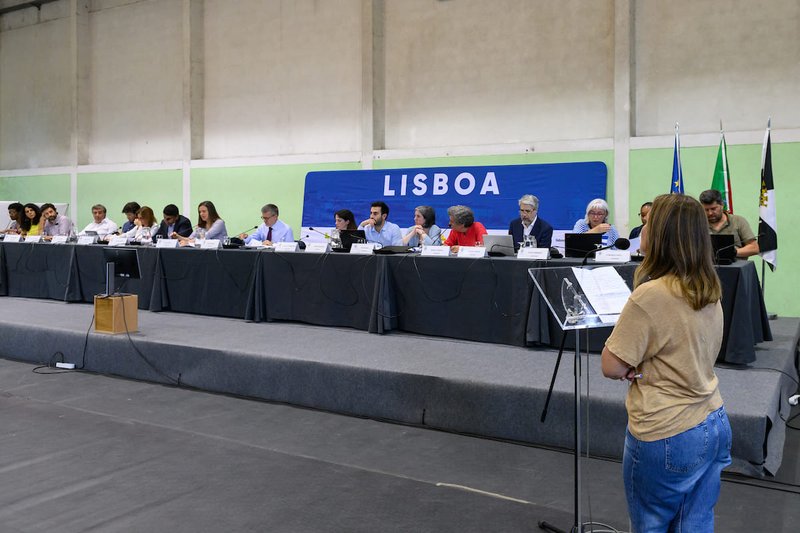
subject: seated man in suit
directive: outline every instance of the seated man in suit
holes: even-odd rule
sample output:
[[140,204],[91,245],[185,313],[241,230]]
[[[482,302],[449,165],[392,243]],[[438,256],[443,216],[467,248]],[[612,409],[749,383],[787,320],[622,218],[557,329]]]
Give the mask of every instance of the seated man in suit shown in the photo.
[[524,236],[534,236],[537,248],[550,248],[552,239],[553,229],[549,223],[538,217],[539,200],[535,195],[526,194],[518,200],[520,217],[511,222],[507,233],[513,237],[515,252],[520,246],[520,242],[524,242]]
[[174,234],[184,237],[188,237],[192,232],[192,225],[190,220],[184,216],[180,215],[178,207],[172,203],[163,208],[163,219],[153,239],[160,237],[165,239],[172,238]]

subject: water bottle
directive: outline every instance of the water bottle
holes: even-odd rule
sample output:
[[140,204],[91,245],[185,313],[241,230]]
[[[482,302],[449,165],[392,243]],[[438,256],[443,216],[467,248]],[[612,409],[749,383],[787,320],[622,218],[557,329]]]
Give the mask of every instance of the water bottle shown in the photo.
[[139,242],[144,245],[151,245],[152,241],[151,228],[149,227],[142,227],[139,238]]
[[530,247],[534,248],[537,247],[537,242],[535,236],[531,234],[532,235],[525,235],[524,238],[524,247]]
[[340,234],[339,230],[335,228],[331,230],[330,236],[330,240],[331,248],[341,248],[342,246]]
[[206,229],[198,226],[195,231],[195,241],[198,246],[201,246],[202,244],[205,240],[206,236]]

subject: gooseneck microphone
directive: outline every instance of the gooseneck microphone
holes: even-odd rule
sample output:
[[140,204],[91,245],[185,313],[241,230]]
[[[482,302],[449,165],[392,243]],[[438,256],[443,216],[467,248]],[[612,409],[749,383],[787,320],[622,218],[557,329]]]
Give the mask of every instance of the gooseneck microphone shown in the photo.
[[252,227],[250,227],[240,232],[235,233],[234,235],[237,236],[243,234],[241,233],[246,233],[256,229],[260,226],[256,225]]
[[325,238],[329,238],[329,235],[312,227],[308,227],[309,230],[317,233],[325,237]]
[[586,253],[582,261],[581,266],[585,266],[588,260],[590,255],[596,252],[606,250],[615,247],[620,250],[627,250],[630,246],[630,242],[627,238],[619,237],[612,243],[605,246],[602,246],[594,250],[590,250],[590,251]]

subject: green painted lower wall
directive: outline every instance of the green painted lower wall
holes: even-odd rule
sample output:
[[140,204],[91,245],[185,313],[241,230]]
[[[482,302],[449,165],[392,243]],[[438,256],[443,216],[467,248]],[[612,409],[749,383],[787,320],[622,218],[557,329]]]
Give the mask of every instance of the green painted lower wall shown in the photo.
[[[775,273],[766,268],[765,283],[765,299],[769,311],[784,316],[800,316],[800,289],[797,281],[800,250],[792,230],[800,226],[800,214],[787,199],[800,196],[800,180],[797,173],[800,168],[800,143],[773,144],[772,149],[773,174],[776,191],[776,204],[779,234],[778,267]],[[728,161],[730,170],[734,212],[746,218],[756,234],[758,223],[762,145],[728,145]],[[629,182],[629,216],[634,220],[641,204],[669,191],[670,185],[673,153],[671,149],[632,150],[630,155]],[[681,157],[684,177],[685,193],[696,197],[703,191],[710,188],[718,151],[717,147],[682,148]],[[760,275],[762,262],[759,256],[749,259],[755,262]]]
[[137,201],[140,205],[152,207],[158,218],[166,204],[174,203],[180,207],[182,195],[182,170],[153,170],[152,171],[87,173],[78,175],[78,201],[79,207],[77,227],[82,228],[92,221],[91,209],[92,205],[101,204],[107,208],[108,216],[120,226],[126,219],[121,211],[124,205],[131,201]]
[[[260,223],[260,207],[266,203],[276,203],[280,208],[280,217],[293,227],[298,238],[302,214],[302,203],[305,174],[311,171],[361,169],[360,162],[332,163],[196,169],[192,171],[190,196],[192,208],[186,215],[195,223],[197,217],[194,208],[202,200],[212,200],[232,233]],[[785,198],[796,197],[800,191],[800,181],[796,176],[800,163],[800,143],[773,144],[773,166],[776,186],[779,235],[779,267],[774,274],[767,269],[765,295],[769,310],[785,316],[800,316],[800,291],[795,280],[800,251],[790,230],[800,225],[800,215]],[[182,173],[179,169],[154,171],[87,173],[78,175],[78,227],[87,224],[91,220],[90,206],[98,202],[106,205],[113,220],[122,222],[121,208],[127,202],[132,200],[153,207],[157,215],[167,203],[182,204]],[[375,169],[442,166],[527,164],[587,161],[603,161],[609,169],[608,198],[613,199],[613,151],[604,151],[409,159],[377,160],[372,163]],[[635,222],[640,204],[668,191],[672,164],[672,149],[645,149],[630,151],[629,220]],[[746,217],[756,231],[758,216],[757,198],[760,186],[761,145],[738,145],[728,147],[735,212]],[[0,178],[0,198],[27,201],[69,202],[69,175]],[[717,147],[683,148],[682,156],[686,193],[695,196],[710,186],[717,151]],[[754,259],[760,270],[761,258]]]
[[[336,163],[225,168],[196,169],[192,171],[191,190],[191,202],[194,207],[202,201],[209,200],[213,202],[230,233],[239,232],[261,223],[261,207],[269,202],[279,206],[280,218],[292,227],[296,238],[300,238],[305,177],[308,172],[331,170],[357,170],[361,168],[359,161],[351,163]],[[195,210],[190,217],[195,224],[197,219]]]
[[[66,174],[57,174],[55,175],[12,177],[0,178],[0,199],[20,201],[22,204],[31,202],[42,203],[48,202],[53,203],[70,203],[70,176]],[[72,205],[67,215],[72,215]]]

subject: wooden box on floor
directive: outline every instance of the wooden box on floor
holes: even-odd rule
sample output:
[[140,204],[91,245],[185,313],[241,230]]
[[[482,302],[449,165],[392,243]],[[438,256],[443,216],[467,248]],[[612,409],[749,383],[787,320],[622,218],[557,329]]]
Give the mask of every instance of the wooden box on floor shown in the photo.
[[138,331],[138,296],[130,294],[107,297],[103,295],[95,295],[94,299],[95,313],[95,330],[99,332],[116,334],[123,333],[127,331],[132,333]]

